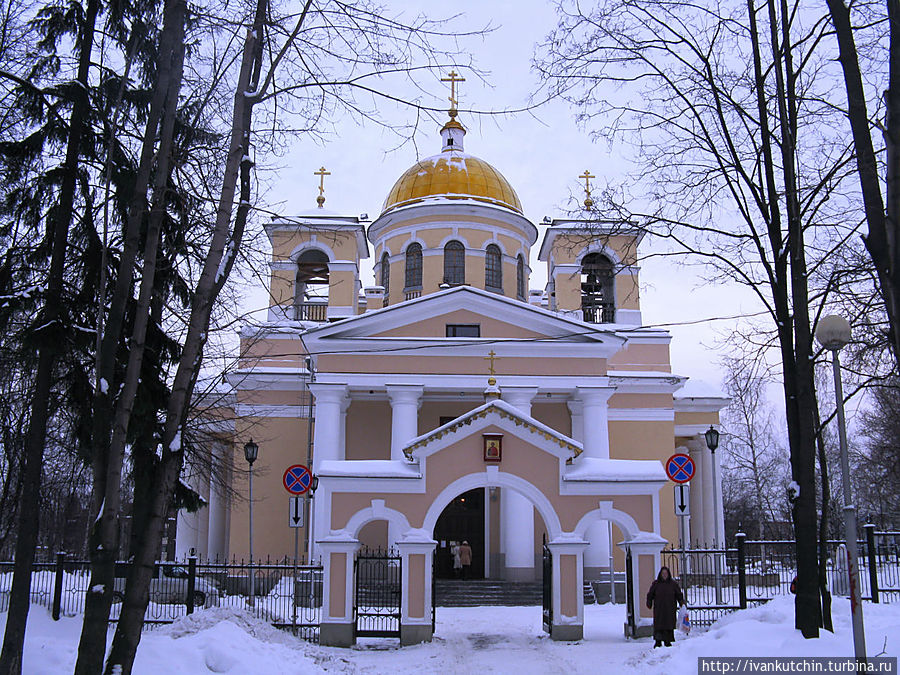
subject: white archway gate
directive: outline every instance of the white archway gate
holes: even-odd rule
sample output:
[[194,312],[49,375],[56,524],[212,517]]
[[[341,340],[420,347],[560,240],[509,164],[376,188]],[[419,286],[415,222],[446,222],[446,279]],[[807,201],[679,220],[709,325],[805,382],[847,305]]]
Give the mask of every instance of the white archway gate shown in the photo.
[[[319,469],[319,489],[316,495],[317,551],[324,564],[324,589],[320,644],[347,647],[355,642],[352,603],[354,590],[353,559],[359,547],[359,533],[368,522],[383,520],[397,533],[402,569],[401,644],[412,644],[432,639],[432,563],[436,543],[432,533],[442,511],[458,495],[471,489],[498,487],[516,491],[533,504],[546,525],[553,566],[551,639],[571,641],[583,638],[583,571],[587,529],[598,520],[612,521],[626,537],[619,545],[631,551],[634,607],[640,609],[635,621],[639,630],[651,623],[639,593],[655,578],[664,541],[655,527],[658,490],[666,481],[660,461],[615,460],[580,457],[582,446],[538,423],[503,401],[493,400],[405,446],[405,460],[323,462]],[[484,436],[504,438],[501,461],[485,460]]]

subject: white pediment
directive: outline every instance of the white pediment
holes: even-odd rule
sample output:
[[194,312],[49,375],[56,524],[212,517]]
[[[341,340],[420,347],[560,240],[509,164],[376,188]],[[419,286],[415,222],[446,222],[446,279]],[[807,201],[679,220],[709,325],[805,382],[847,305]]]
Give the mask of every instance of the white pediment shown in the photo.
[[[339,321],[312,328],[301,336],[310,353],[328,352],[339,342],[342,351],[352,347],[361,352],[413,346],[425,350],[450,344],[479,346],[501,342],[507,347],[521,344],[524,350],[571,348],[577,346],[588,348],[590,357],[606,358],[623,348],[628,338],[619,332],[559,315],[523,302],[471,287],[463,286],[450,289]],[[486,326],[500,326],[499,334],[489,335],[490,330],[483,330],[481,338],[449,338],[440,333],[444,328],[443,318],[453,323],[461,313]],[[430,332],[421,330],[423,325],[430,322],[433,326]]]

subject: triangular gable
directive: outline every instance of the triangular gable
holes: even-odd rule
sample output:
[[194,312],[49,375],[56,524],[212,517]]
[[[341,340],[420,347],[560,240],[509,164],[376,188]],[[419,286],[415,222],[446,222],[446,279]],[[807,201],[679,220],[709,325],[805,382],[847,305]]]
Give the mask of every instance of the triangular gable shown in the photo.
[[530,435],[533,445],[544,448],[562,460],[568,463],[582,453],[583,449],[581,444],[534,419],[503,400],[492,400],[464,414],[452,421],[412,440],[402,449],[408,459],[424,458],[484,428],[495,425],[528,440]]
[[[571,343],[603,344],[618,352],[627,339],[615,331],[572,319],[520,301],[469,286],[461,286],[431,294],[395,305],[313,328],[303,334],[306,343],[324,340],[364,338],[387,335],[383,339],[403,338],[402,327],[415,325],[427,320],[462,313],[469,313],[525,330],[529,335],[524,339],[551,338]],[[446,340],[443,335],[430,337]]]

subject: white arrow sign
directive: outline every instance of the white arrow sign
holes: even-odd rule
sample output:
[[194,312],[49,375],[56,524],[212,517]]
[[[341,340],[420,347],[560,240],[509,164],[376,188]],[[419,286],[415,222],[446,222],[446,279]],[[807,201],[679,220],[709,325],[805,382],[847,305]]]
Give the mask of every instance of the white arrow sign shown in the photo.
[[304,527],[304,512],[303,497],[299,496],[293,496],[289,498],[289,527],[294,528]]
[[689,494],[690,489],[688,484],[680,484],[675,486],[674,495],[674,500],[675,512],[677,516],[686,516],[690,515]]

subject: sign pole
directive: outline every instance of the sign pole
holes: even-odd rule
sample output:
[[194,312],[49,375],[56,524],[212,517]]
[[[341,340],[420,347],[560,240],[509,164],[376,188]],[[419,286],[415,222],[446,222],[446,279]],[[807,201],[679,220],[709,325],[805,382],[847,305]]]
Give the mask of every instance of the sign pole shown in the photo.
[[294,549],[293,572],[293,581],[292,596],[293,600],[292,605],[292,632],[295,637],[297,634],[297,607],[298,595],[297,572],[297,568],[299,544],[299,528],[293,528],[294,532]]

